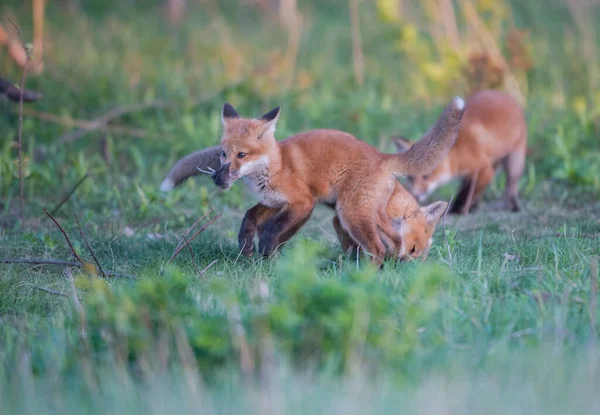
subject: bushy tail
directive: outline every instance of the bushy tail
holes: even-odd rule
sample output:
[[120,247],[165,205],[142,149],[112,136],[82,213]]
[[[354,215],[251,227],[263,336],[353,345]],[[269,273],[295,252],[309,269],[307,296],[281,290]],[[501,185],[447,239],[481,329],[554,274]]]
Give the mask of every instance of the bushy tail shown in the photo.
[[220,146],[215,146],[189,154],[176,162],[162,182],[160,188],[163,191],[169,191],[178,186],[190,177],[200,174],[199,168],[206,171],[211,169],[216,170],[220,167]]
[[446,156],[457,139],[465,104],[463,99],[459,97],[455,97],[446,107],[434,126],[429,129],[422,137],[419,141],[415,142],[409,149],[401,153],[389,155],[392,165],[391,169],[395,174],[418,175],[426,174],[432,171]]

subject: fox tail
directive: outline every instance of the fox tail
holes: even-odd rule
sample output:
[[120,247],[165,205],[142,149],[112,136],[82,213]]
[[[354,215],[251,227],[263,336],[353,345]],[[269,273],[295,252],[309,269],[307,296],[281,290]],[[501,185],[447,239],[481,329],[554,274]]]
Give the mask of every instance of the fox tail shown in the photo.
[[190,154],[182,158],[176,162],[160,185],[160,190],[167,192],[178,186],[190,177],[197,175],[201,173],[200,169],[207,171],[220,169],[220,146],[214,146]]
[[406,151],[389,155],[389,159],[392,165],[391,169],[395,174],[418,175],[426,174],[430,172],[445,158],[449,151],[455,143],[457,138],[465,106],[464,100],[460,97],[455,97],[445,108],[443,112],[434,125],[416,142]]

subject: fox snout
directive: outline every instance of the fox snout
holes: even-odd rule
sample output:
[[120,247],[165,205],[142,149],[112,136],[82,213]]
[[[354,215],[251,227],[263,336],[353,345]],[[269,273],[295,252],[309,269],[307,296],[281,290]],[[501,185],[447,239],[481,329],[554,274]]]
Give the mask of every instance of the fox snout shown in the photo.
[[234,180],[230,169],[232,163],[230,162],[223,165],[217,170],[211,176],[216,186],[217,186],[225,190],[229,188],[232,184]]

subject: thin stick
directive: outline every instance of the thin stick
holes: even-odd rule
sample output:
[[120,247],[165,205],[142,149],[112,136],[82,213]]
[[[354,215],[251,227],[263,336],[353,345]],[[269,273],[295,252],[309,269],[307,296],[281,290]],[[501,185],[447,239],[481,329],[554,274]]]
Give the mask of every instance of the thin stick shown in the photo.
[[443,222],[444,234],[447,250],[448,252],[449,262],[451,266],[453,262],[450,246],[448,239],[446,227],[446,220],[447,214],[451,206],[455,196],[455,194],[453,194],[447,206],[443,216]]
[[355,79],[358,85],[362,87],[364,80],[364,58],[362,50],[361,42],[360,25],[358,5],[358,0],[349,0],[349,4],[351,20],[352,43],[353,59],[353,63]]
[[47,216],[53,221],[62,233],[65,238],[68,245],[73,255],[81,264],[83,266],[85,263],[77,253],[72,244],[68,236],[65,231],[55,218],[47,211],[45,207],[44,206],[44,211]]
[[[83,314],[84,312],[83,307],[78,297],[76,289],[74,282],[74,279],[70,268],[66,268],[64,271],[69,281],[71,289],[72,299],[75,307],[77,311],[82,319],[82,325],[83,323]],[[86,333],[85,332],[85,331],[82,326],[82,334]]]
[[27,74],[29,59],[29,53],[27,53],[27,61],[23,69],[23,73],[21,81],[20,93],[19,108],[19,117],[18,140],[18,151],[19,165],[18,172],[19,178],[20,200],[20,211],[19,215],[22,222],[24,219],[24,186],[23,167],[22,144],[22,136],[23,114],[23,108],[25,85]]
[[474,175],[470,184],[468,195],[464,205],[463,206],[461,214],[465,215],[470,212],[469,211],[471,207],[474,191],[477,179],[478,179],[479,171],[476,171]]
[[45,6],[46,0],[33,0],[33,12],[34,22],[33,35],[34,55],[33,60],[36,65],[39,65],[38,70],[41,70],[43,60],[44,16]]
[[190,233],[192,229],[196,227],[199,222],[204,219],[207,215],[213,211],[213,208],[209,205],[207,204],[208,208],[209,206],[209,211],[207,212],[198,219],[187,231],[182,237],[178,243],[176,247],[177,250],[181,245],[184,240],[185,237]]
[[217,260],[213,260],[210,264],[201,271],[200,272],[201,277],[206,271],[207,271],[215,264],[219,261]]
[[222,216],[220,215],[222,214],[218,214],[206,224],[197,231],[190,239],[186,239],[186,243],[183,244],[183,245],[176,249],[172,256],[168,262],[169,263],[170,263],[178,256],[182,249],[190,243],[202,232],[215,221]]
[[33,284],[33,288],[42,291],[52,294],[64,297],[67,297],[67,295],[52,289],[40,286],[34,285]]
[[[73,261],[68,261],[47,259],[39,259],[17,258],[7,258],[0,260],[0,263],[8,264],[11,263],[16,263],[38,265],[55,265],[77,267],[82,267],[81,263]],[[127,274],[117,273],[118,272],[104,271],[107,276],[121,277],[136,278],[135,276]]]
[[187,246],[190,253],[192,264],[197,274],[201,276],[201,273],[199,269],[196,264],[195,260],[195,256],[191,247],[189,244],[187,239],[185,235],[184,234],[183,238],[185,241]]
[[22,43],[24,43],[21,36],[21,32],[18,26],[13,20],[12,18],[8,17],[7,18],[7,19],[14,27],[17,32],[17,34]]
[[102,268],[100,263],[90,245],[84,235],[78,217],[78,216],[75,212],[75,216],[76,220],[79,230],[81,236],[86,246],[94,261],[98,267],[100,274],[104,277],[106,277],[106,275]]
[[79,186],[89,177],[89,173],[86,173],[85,176],[80,179],[69,192],[60,202],[52,211],[51,214],[53,215],[61,208],[63,204],[67,202]]
[[597,304],[598,282],[598,257],[594,255],[591,259],[590,269],[591,271],[590,279],[591,277],[591,282],[590,303],[589,307],[590,319],[590,325],[594,341],[596,341],[597,333]]

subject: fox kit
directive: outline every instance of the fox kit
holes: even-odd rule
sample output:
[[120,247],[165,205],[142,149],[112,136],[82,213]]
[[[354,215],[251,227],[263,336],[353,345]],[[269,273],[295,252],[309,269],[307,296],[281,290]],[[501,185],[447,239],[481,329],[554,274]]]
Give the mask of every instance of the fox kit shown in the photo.
[[[399,248],[390,246],[390,242],[385,240],[385,235],[380,235],[389,248],[388,256],[405,261],[417,259],[426,260],[433,241],[432,237],[436,226],[448,206],[447,202],[436,202],[422,208],[414,198],[398,181],[386,209],[387,215],[393,220],[395,229],[400,235],[402,242]],[[356,251],[358,245],[342,227],[339,219],[336,215],[333,219],[333,225],[342,248],[347,253]]]
[[[510,210],[519,212],[518,195],[518,182],[524,170],[527,144],[527,127],[525,117],[520,106],[514,98],[507,94],[492,90],[485,90],[474,94],[467,102],[456,143],[450,150],[446,158],[429,173],[409,177],[412,183],[411,191],[421,202],[436,188],[458,177],[463,178],[460,190],[450,212],[455,213],[467,213],[470,208],[475,208],[484,191],[494,176],[496,167],[502,164],[506,173],[505,203]],[[411,144],[401,138],[396,138],[394,142],[399,151],[406,151],[411,148]],[[466,206],[469,200],[469,193],[472,193],[472,206]]]
[[[215,185],[227,190],[237,179],[242,179],[250,189],[260,197],[260,202],[246,212],[238,236],[239,247],[246,256],[254,253],[254,237],[259,232],[259,252],[267,256],[294,235],[310,217],[316,202],[335,208],[341,226],[361,248],[372,256],[375,263],[381,263],[387,251],[381,235],[392,245],[401,246],[401,240],[392,220],[386,213],[386,208],[397,182],[395,176],[401,174],[421,175],[427,173],[444,158],[456,140],[464,106],[462,98],[455,98],[446,108],[434,126],[407,151],[399,154],[384,154],[350,134],[335,130],[314,130],[298,134],[280,142],[275,139],[274,134],[279,112],[279,106],[258,119],[243,119],[230,104],[226,103],[222,111],[223,133],[220,146],[220,168],[212,174]],[[190,173],[189,169],[177,169],[182,160],[172,168],[162,186],[167,190],[182,182]],[[204,153],[198,160],[197,166],[203,162]],[[195,164],[189,158],[184,166]]]

